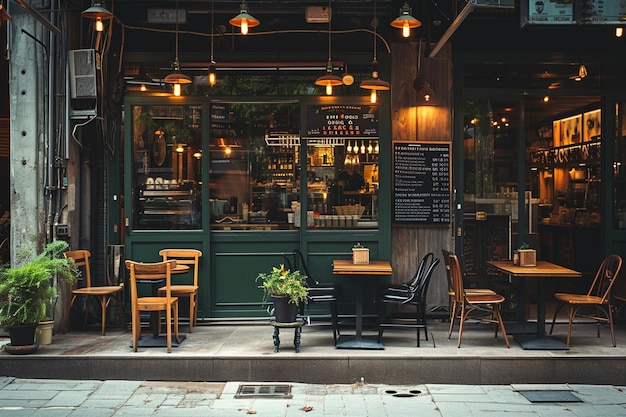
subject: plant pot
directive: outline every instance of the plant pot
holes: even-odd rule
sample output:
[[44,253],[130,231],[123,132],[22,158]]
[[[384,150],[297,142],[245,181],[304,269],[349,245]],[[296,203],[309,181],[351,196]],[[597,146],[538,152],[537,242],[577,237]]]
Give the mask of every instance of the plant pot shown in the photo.
[[289,302],[289,297],[284,296],[282,297],[276,296],[272,296],[273,303],[274,307],[274,313],[275,321],[279,323],[291,323],[295,322],[298,310],[298,305],[293,303]]
[[28,324],[12,326],[8,326],[7,329],[8,330],[12,346],[27,346],[35,344],[35,334],[37,326],[36,322],[31,324]]
[[353,255],[353,264],[369,264],[369,248],[354,248],[352,249]]
[[52,343],[52,337],[53,333],[54,321],[50,320],[48,321],[41,321],[37,327],[35,335],[36,343],[40,345],[48,345]]

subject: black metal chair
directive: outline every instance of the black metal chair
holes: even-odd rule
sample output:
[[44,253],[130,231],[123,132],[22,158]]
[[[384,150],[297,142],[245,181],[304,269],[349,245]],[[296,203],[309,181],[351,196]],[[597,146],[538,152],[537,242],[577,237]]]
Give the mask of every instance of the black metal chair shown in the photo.
[[[428,332],[426,312],[426,298],[429,285],[433,272],[441,260],[434,258],[432,253],[428,253],[422,260],[415,275],[407,282],[398,286],[391,286],[380,293],[377,299],[378,307],[378,341],[380,344],[385,327],[416,328],[417,334],[417,347],[420,347],[420,330],[424,329],[425,340],[428,340]],[[387,304],[406,305],[411,305],[415,306],[415,315],[404,317],[392,317],[387,314]],[[435,345],[433,338],[433,346]]]
[[[296,249],[292,252],[291,257],[282,254],[287,266],[290,270],[300,270],[307,278],[307,284],[309,287],[309,294],[307,298],[307,304],[312,303],[329,303],[330,309],[330,318],[332,326],[334,344],[336,345],[338,337],[340,333],[338,318],[338,301],[340,290],[340,286],[335,283],[322,283],[316,280],[310,273],[306,264],[305,258],[301,251]],[[304,310],[305,306],[303,302],[300,306],[300,315],[304,317]],[[317,315],[313,316],[309,315],[309,320],[313,317],[322,318],[328,316],[324,315]]]

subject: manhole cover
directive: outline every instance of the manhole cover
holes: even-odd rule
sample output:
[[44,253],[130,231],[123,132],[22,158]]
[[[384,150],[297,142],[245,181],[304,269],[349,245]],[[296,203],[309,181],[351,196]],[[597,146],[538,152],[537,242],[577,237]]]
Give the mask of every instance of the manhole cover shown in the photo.
[[532,403],[544,403],[553,402],[557,403],[568,402],[584,402],[579,398],[570,392],[572,391],[562,390],[527,390],[518,392]]
[[253,397],[258,398],[279,398],[288,399],[292,398],[291,391],[291,385],[285,384],[260,384],[241,384],[234,398],[249,398]]

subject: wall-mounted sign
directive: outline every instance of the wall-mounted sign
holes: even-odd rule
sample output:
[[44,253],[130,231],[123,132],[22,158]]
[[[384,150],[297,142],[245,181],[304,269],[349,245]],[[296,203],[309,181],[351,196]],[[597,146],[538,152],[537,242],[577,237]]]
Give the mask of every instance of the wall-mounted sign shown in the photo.
[[574,2],[571,0],[527,0],[521,1],[522,9],[521,15],[523,20],[522,25],[527,24],[570,24],[574,23]]
[[520,15],[522,28],[525,24],[536,25],[549,25],[580,24],[584,25],[593,24],[626,25],[626,2],[615,0],[522,0],[520,3]]
[[308,106],[307,111],[306,129],[307,137],[334,137],[357,138],[378,138],[378,106],[374,105],[358,105],[331,104],[327,105],[314,105]]
[[451,222],[451,204],[450,200],[451,178],[451,144],[447,142],[393,142],[393,222],[401,224],[447,225]]

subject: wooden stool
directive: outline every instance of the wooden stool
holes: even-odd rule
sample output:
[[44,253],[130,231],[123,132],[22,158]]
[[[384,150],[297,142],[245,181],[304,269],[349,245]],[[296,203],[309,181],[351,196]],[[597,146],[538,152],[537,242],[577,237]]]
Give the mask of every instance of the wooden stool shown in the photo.
[[306,321],[299,321],[288,323],[277,322],[273,320],[269,323],[274,327],[273,341],[275,349],[275,352],[279,352],[280,341],[279,336],[280,328],[293,328],[295,333],[294,334],[294,342],[295,352],[298,353],[300,349],[301,333],[301,329],[305,322]]

